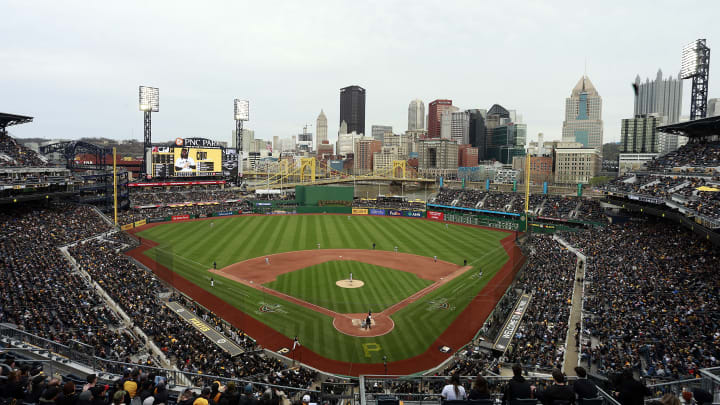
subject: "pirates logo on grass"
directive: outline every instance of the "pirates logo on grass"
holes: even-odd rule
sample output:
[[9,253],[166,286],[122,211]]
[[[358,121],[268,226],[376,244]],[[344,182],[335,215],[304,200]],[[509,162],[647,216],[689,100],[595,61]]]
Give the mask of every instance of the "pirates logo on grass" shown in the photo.
[[254,311],[258,314],[269,313],[281,313],[286,314],[287,312],[283,310],[282,309],[282,305],[278,304],[259,302],[259,306],[258,310]]
[[428,301],[427,311],[444,310],[454,311],[456,308],[455,306],[449,304],[447,298],[440,298]]

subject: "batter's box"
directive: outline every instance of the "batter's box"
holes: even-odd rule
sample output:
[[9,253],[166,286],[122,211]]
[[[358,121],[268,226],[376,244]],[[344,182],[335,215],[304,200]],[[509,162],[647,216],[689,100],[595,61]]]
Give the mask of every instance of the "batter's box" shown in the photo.
[[[352,319],[352,325],[355,327],[365,328],[366,326],[366,320],[364,319]],[[376,324],[374,319],[371,319],[371,326],[375,326],[375,324]]]

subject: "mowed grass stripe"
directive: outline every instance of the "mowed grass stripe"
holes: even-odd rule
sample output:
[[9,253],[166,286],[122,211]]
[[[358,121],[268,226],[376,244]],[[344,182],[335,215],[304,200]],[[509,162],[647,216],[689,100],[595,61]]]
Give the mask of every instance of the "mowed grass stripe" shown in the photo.
[[[491,249],[500,247],[499,241],[508,233],[463,226],[450,226],[450,232],[445,231],[444,224],[414,219],[354,216],[349,222],[346,215],[274,216],[221,218],[209,220],[215,222],[214,230],[222,230],[222,238],[217,237],[220,232],[207,233],[207,221],[164,224],[141,232],[140,236],[171,247],[178,256],[174,259],[169,255],[162,255],[158,260],[192,282],[232,305],[244,309],[248,316],[261,321],[291,339],[296,333],[306,347],[326,357],[338,360],[365,363],[380,363],[384,354],[392,362],[420,354],[437,338],[464,307],[475,291],[479,291],[498,270],[507,256]],[[300,227],[301,217],[307,218],[303,228],[309,235],[311,227],[320,231],[326,227],[327,243],[322,243],[323,248],[370,249],[372,242],[378,243],[378,248],[391,251],[397,239],[399,246],[406,246],[405,252],[431,257],[434,253],[430,251],[437,237],[443,236],[454,247],[456,259],[449,261],[461,264],[463,258],[480,258],[477,263],[484,273],[482,280],[460,277],[466,285],[445,285],[430,294],[430,298],[448,297],[452,291],[458,296],[453,301],[458,307],[453,311],[427,311],[427,299],[414,303],[392,315],[397,327],[387,335],[373,338],[358,338],[341,334],[332,327],[332,320],[328,317],[223,278],[215,277],[216,287],[211,290],[206,266],[194,263],[212,263],[212,255],[232,263],[267,254],[306,249],[309,244],[314,249],[317,241],[307,237],[295,242],[294,235],[287,232],[274,232],[283,217],[283,228]],[[258,303],[262,300],[279,304],[283,313],[258,313]],[[362,343],[377,343],[382,349],[366,357]],[[393,282],[382,281],[383,288],[393,289]],[[153,258],[158,251],[154,248],[145,254]],[[317,284],[306,284],[303,289],[318,288]],[[473,255],[461,250],[472,247]],[[282,239],[277,249],[273,239]],[[377,297],[370,295],[368,301],[376,301]],[[316,238],[324,241],[322,231]],[[381,297],[388,294],[378,291]],[[228,233],[234,237],[226,239]]]
[[[404,299],[431,283],[430,281],[419,279],[416,275],[396,270],[353,261],[338,261],[323,263],[290,273],[280,275],[275,281],[263,285],[267,287],[302,299],[340,313],[360,313],[365,312],[371,307],[374,312],[380,312],[391,305]],[[336,281],[348,278],[351,271],[355,280],[361,280],[366,284],[360,288],[341,288],[335,285]]]

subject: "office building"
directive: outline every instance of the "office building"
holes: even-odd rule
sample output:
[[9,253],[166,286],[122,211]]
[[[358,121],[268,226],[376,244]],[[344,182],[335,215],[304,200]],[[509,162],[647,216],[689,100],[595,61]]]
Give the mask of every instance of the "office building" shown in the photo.
[[654,115],[646,115],[642,116],[637,116],[631,119],[621,119],[621,130],[620,153],[659,153],[661,149],[659,133],[656,128],[662,124],[661,117]]
[[371,128],[372,139],[378,140],[382,142],[386,133],[393,133],[393,129],[392,126],[378,125],[372,125]]
[[427,128],[428,129],[427,136],[429,138],[440,138],[441,134],[441,121],[442,113],[448,109],[452,106],[452,100],[444,99],[439,99],[433,101],[429,103],[428,123]]
[[486,140],[485,151],[485,158],[481,160],[489,160],[493,159],[492,155],[493,141],[493,129],[510,122],[510,116],[508,110],[498,104],[494,104],[488,111],[485,120],[485,136]]
[[320,160],[326,160],[330,158],[330,157],[334,155],[334,147],[333,145],[329,143],[330,142],[326,140],[318,144],[317,149],[317,158]]
[[708,104],[707,117],[715,116],[719,116],[720,114],[720,99],[718,98],[713,98],[708,100]]
[[555,179],[555,184],[576,184],[581,183],[586,184],[600,172],[601,162],[601,156],[599,150],[593,147],[584,147],[584,145],[578,142],[559,142],[553,152]]
[[525,147],[527,135],[527,129],[526,124],[518,124],[509,122],[492,129],[493,133],[492,140],[492,146],[489,150],[489,158],[497,160],[504,164],[512,164],[513,156],[521,156],[525,155]]
[[410,102],[408,109],[408,131],[423,130],[425,127],[425,107],[423,101],[418,99],[415,99]]
[[394,160],[399,160],[398,150],[396,146],[389,146],[383,145],[380,152],[374,153],[373,158],[373,170],[376,174],[386,174],[391,175],[390,170],[392,169]]
[[645,83],[642,83],[639,75],[636,76],[635,83],[637,90],[635,97],[634,108],[634,116],[653,114],[658,114],[665,117],[666,124],[672,124],[679,121],[682,107],[682,79],[675,79],[671,76],[666,79],[663,79],[661,70],[659,68],[655,80],[646,79]]
[[468,123],[468,143],[472,146],[477,148],[478,152],[478,160],[486,160],[486,137],[485,118],[487,115],[487,111],[483,109],[472,109],[467,110],[469,122]]
[[418,170],[439,169],[444,169],[457,170],[458,164],[458,144],[448,139],[427,139],[418,141]]
[[[536,184],[541,184],[544,182],[552,183],[554,179],[553,172],[553,161],[551,156],[530,156],[530,182]],[[523,156],[516,156],[513,158],[512,167],[524,175],[526,168],[525,164],[529,155]]]
[[440,138],[445,139],[452,139],[452,118],[453,120],[452,114],[460,109],[454,106],[449,106],[441,115],[441,123]]
[[357,142],[355,157],[355,174],[365,174],[369,172],[373,169],[373,155],[376,153],[381,151],[382,147],[382,143],[380,140],[372,139],[363,139]]
[[326,141],[328,140],[328,135],[327,131],[328,129],[327,118],[322,109],[319,115],[316,120],[316,131],[317,139],[316,137],[317,147],[318,147]]
[[383,146],[393,147],[396,148],[396,153],[400,159],[408,159],[411,152],[413,152],[413,141],[412,137],[407,134],[399,134],[385,133],[383,140]]
[[603,138],[602,105],[602,100],[589,78],[584,74],[573,89],[570,97],[566,99],[566,103],[565,120],[563,124],[562,140],[565,142],[576,142],[580,143],[585,147],[595,148],[602,154]]
[[361,134],[365,134],[365,112],[366,90],[359,86],[354,85],[340,89],[340,118],[339,122],[345,122],[347,126],[347,132],[354,132]]
[[459,144],[458,147],[458,167],[473,167],[478,165],[478,149],[475,147],[473,147],[469,144]]

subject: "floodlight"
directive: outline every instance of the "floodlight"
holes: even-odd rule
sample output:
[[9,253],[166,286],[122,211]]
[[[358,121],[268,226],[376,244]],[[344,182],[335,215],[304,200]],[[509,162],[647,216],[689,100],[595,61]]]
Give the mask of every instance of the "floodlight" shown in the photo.
[[159,89],[157,88],[145,86],[139,86],[139,109],[142,111],[159,112]]
[[249,121],[249,100],[244,100],[234,99],[234,116],[235,120],[240,121]]
[[698,73],[698,69],[700,56],[699,52],[701,49],[701,40],[699,39],[683,47],[682,53],[680,77],[682,79],[687,79],[693,77]]

